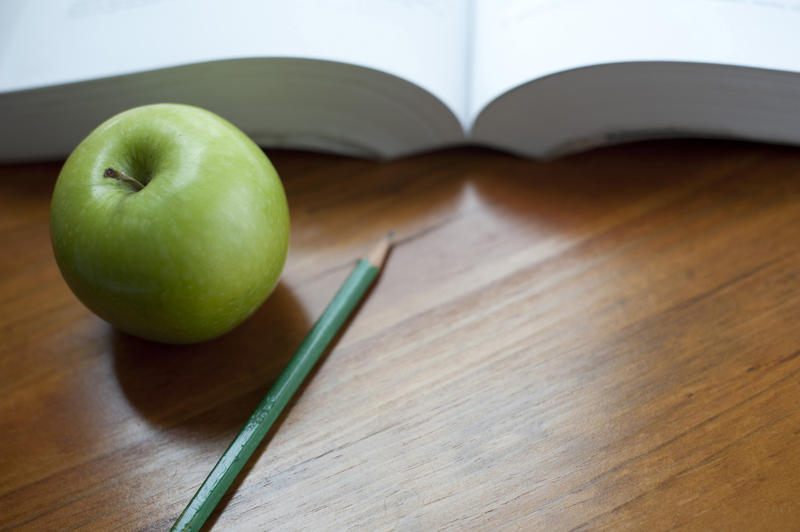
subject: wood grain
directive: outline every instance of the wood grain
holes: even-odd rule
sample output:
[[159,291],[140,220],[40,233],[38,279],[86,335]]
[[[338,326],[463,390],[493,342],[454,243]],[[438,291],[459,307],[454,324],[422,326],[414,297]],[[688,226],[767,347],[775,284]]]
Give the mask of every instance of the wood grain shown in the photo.
[[165,347],[118,333],[81,306],[61,279],[48,243],[49,198],[60,163],[0,167],[0,529],[162,530],[169,527],[282,368],[361,253],[390,228],[399,240],[370,296],[210,520],[212,530],[648,529],[797,530],[800,514],[800,149],[747,144],[707,142],[655,142],[599,150],[550,162],[532,162],[484,150],[458,149],[384,164],[294,151],[269,153],[283,178],[292,211],[292,245],[283,280],[270,300],[243,326],[219,340],[191,347]]

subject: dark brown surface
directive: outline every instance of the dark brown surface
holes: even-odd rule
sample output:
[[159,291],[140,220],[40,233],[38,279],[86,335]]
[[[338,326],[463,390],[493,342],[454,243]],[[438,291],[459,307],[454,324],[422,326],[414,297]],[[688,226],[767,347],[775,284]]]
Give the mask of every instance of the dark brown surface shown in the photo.
[[389,228],[400,238],[370,297],[281,421],[211,520],[213,530],[502,528],[541,529],[796,529],[800,511],[800,149],[731,143],[661,142],[605,149],[542,164],[479,150],[454,150],[383,164],[306,153],[270,152],[283,179],[292,211],[292,246],[282,283],[262,309],[243,326],[220,340],[193,347],[164,347],[119,334],[82,307],[60,278],[48,241],[48,203],[60,163],[0,167],[0,529],[166,529],[172,523],[293,352],[359,256]]

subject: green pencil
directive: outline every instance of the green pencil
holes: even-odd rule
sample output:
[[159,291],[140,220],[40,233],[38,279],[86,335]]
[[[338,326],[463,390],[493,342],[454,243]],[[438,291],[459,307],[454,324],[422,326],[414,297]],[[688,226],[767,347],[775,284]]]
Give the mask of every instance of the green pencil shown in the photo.
[[389,249],[392,234],[390,233],[375,246],[370,253],[360,260],[282,372],[275,383],[214,467],[170,530],[176,531],[197,531],[204,523],[298,388],[376,277]]

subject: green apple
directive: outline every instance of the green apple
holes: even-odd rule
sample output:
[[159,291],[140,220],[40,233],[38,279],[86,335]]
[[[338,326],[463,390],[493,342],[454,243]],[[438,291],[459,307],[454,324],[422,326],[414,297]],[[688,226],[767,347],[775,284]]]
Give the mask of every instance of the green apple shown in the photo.
[[83,140],[68,158],[58,178],[51,203],[51,239],[57,263],[69,287],[88,308],[119,329],[144,338],[169,343],[193,343],[217,337],[238,325],[261,305],[278,282],[287,254],[289,235],[289,213],[284,191],[277,173],[261,149],[231,123],[208,111],[187,105],[159,104],[134,108],[108,119]]

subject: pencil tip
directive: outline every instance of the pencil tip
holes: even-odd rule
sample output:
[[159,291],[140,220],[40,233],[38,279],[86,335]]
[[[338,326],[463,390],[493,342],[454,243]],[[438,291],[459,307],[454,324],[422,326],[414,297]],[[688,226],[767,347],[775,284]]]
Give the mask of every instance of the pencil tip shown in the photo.
[[380,268],[382,265],[386,257],[391,246],[391,242],[394,236],[394,231],[389,231],[372,249],[365,257],[370,263],[372,265]]

